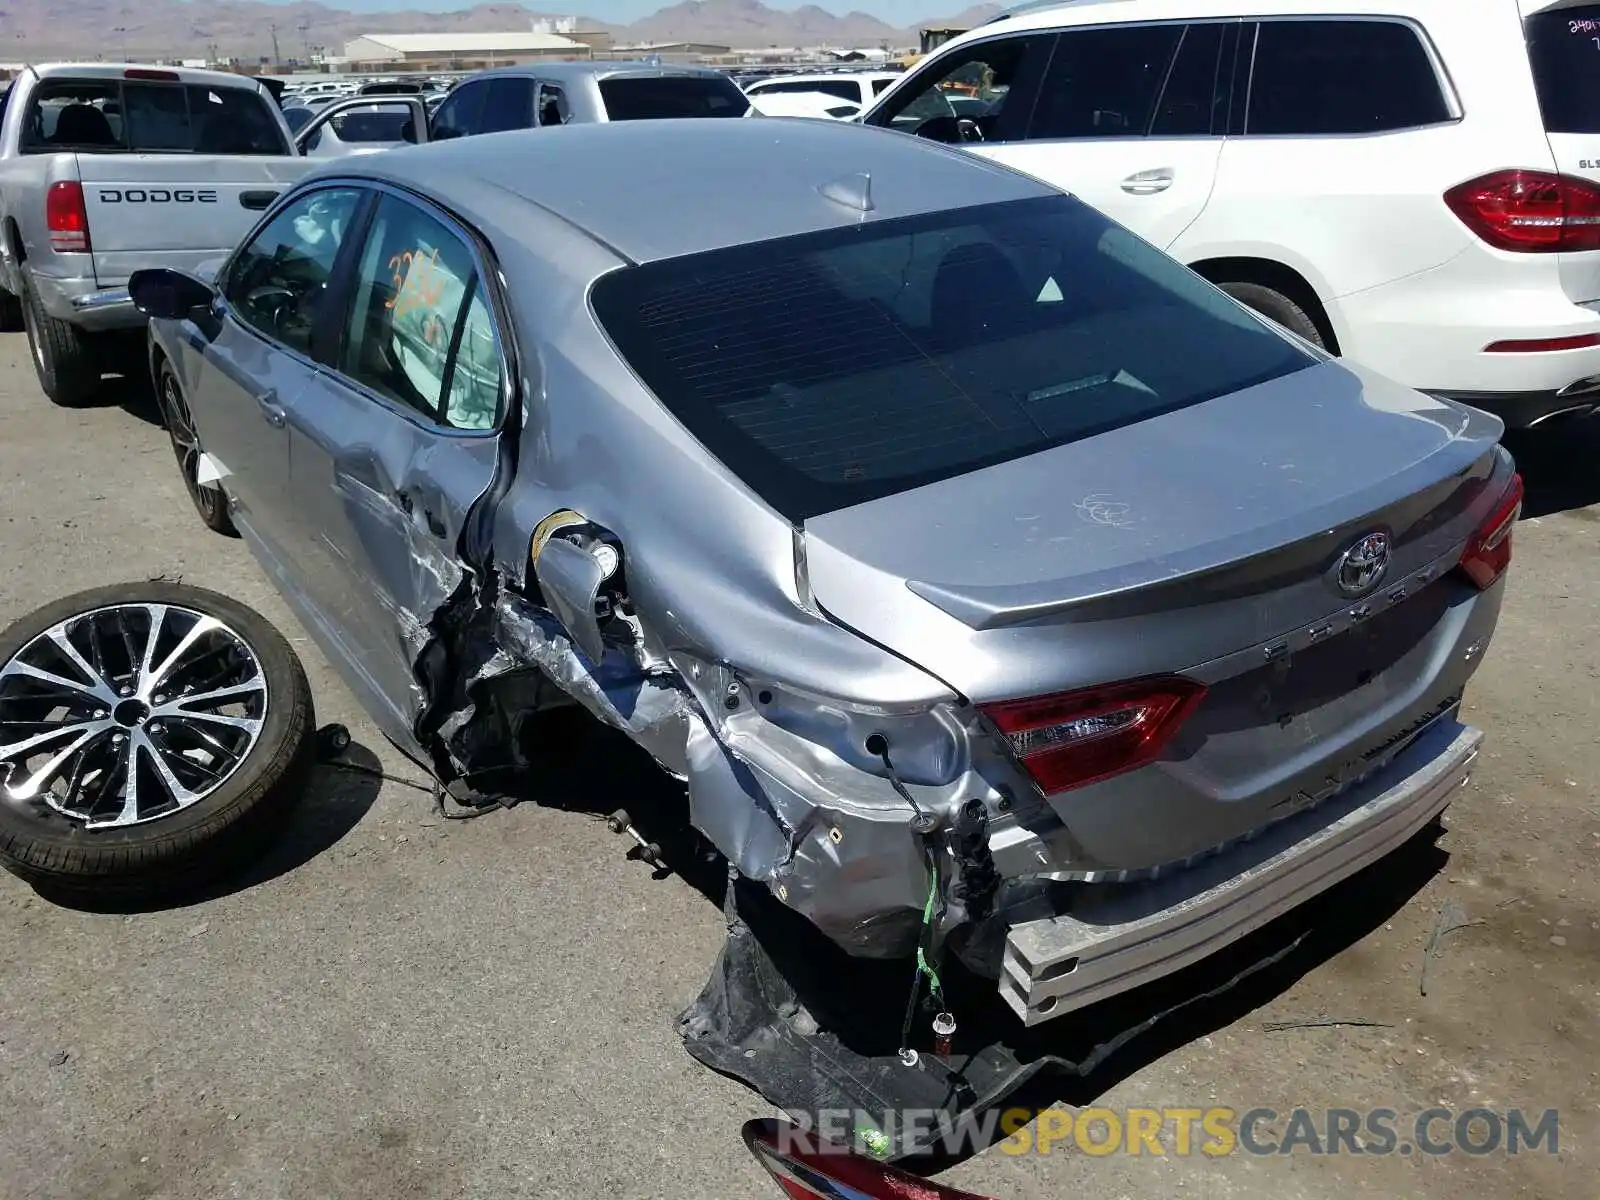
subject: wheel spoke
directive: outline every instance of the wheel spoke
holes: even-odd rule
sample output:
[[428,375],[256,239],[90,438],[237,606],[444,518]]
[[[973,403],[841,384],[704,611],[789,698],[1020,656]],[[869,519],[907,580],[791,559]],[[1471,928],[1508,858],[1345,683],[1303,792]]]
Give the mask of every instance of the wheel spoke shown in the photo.
[[174,668],[202,636],[223,627],[215,618],[201,616],[183,636],[164,660],[139,682],[138,695],[148,702],[150,695],[169,675]]
[[[0,680],[10,677],[20,676],[48,684],[60,691],[70,692],[82,697],[93,698],[107,704],[115,703],[115,694],[103,684],[91,684],[72,679],[15,659],[0,670]],[[19,699],[24,697],[8,697],[8,699]]]
[[90,821],[91,826],[98,824],[118,825],[135,823],[138,819],[139,802],[138,742],[136,737],[128,740],[123,755],[125,766],[122,794],[123,804],[116,817],[109,821],[99,822]]
[[150,620],[144,651],[141,657],[138,675],[134,685],[140,688],[151,673],[158,642],[164,626],[168,607],[161,605],[149,605],[148,609]]
[[43,746],[64,736],[84,732],[94,733],[106,731],[113,727],[114,722],[107,720],[59,724],[44,732],[7,745],[0,745],[0,762],[9,761],[38,747]]
[[167,760],[163,748],[142,729],[133,732],[134,749],[130,757],[130,771],[141,750],[147,753],[172,800],[183,807],[198,799],[200,795],[179,782]]
[[248,680],[203,693],[182,695],[152,708],[152,716],[165,718],[170,717],[182,718],[211,715],[203,712],[195,712],[192,707],[198,704],[214,704],[229,700],[237,700],[265,690],[265,682],[259,675]]
[[37,796],[42,788],[53,780],[60,768],[98,732],[92,728],[84,728],[68,746],[53,756],[34,772],[20,785],[7,784],[5,791],[12,800],[29,800]]

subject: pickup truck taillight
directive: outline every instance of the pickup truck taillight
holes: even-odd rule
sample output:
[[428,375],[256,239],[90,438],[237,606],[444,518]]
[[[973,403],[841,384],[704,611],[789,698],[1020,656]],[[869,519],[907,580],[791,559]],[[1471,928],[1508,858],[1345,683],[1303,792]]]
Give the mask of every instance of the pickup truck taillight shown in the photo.
[[46,199],[46,214],[51,246],[56,252],[88,252],[91,248],[86,207],[82,185],[76,181],[59,181],[49,187]]

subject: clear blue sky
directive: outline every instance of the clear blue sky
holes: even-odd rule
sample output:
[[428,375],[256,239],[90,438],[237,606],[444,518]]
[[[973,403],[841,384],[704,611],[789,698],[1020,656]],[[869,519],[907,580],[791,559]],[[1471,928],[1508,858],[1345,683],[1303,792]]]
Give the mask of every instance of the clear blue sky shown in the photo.
[[[844,0],[817,4],[828,11],[841,14],[854,10],[865,12],[898,26],[914,26],[925,18],[950,16],[978,0]],[[528,8],[593,18],[616,24],[631,22],[667,6],[676,0],[522,0]],[[477,0],[325,0],[330,6],[355,11],[393,11],[397,10],[450,11],[472,7]],[[764,0],[770,8],[795,9],[802,4]]]

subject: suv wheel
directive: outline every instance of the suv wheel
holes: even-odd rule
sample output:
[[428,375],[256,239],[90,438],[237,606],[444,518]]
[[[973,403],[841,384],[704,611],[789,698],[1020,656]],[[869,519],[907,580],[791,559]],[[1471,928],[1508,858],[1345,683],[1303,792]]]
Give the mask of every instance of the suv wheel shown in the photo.
[[101,371],[95,355],[93,339],[75,326],[52,317],[44,310],[30,281],[24,279],[23,318],[36,371],[41,387],[52,402],[62,407],[77,407],[93,399],[99,390]]
[[198,482],[198,471],[202,452],[191,414],[175,372],[170,363],[163,360],[156,378],[157,398],[184,484],[201,521],[213,531],[229,536],[238,536],[229,513],[229,500],[219,484]]
[[1247,282],[1223,282],[1218,285],[1222,290],[1247,307],[1282,326],[1320,348],[1327,349],[1326,341],[1314,320],[1298,303],[1286,295],[1264,285]]
[[223,595],[186,585],[152,582],[109,586],[62,598],[24,617],[0,635],[0,862],[51,898],[119,902],[187,891],[257,854],[301,798],[316,755],[312,694],[302,666],[283,636],[255,611]]

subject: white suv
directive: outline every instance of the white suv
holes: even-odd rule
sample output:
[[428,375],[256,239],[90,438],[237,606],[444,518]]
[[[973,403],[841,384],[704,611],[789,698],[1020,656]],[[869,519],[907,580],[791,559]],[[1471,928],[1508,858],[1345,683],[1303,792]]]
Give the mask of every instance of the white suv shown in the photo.
[[1082,0],[1006,13],[943,46],[879,99],[863,121],[952,142],[1070,191],[1161,247],[1253,308],[1306,337],[1416,388],[1460,399],[1524,426],[1600,407],[1600,3],[1589,0],[1181,0]]

